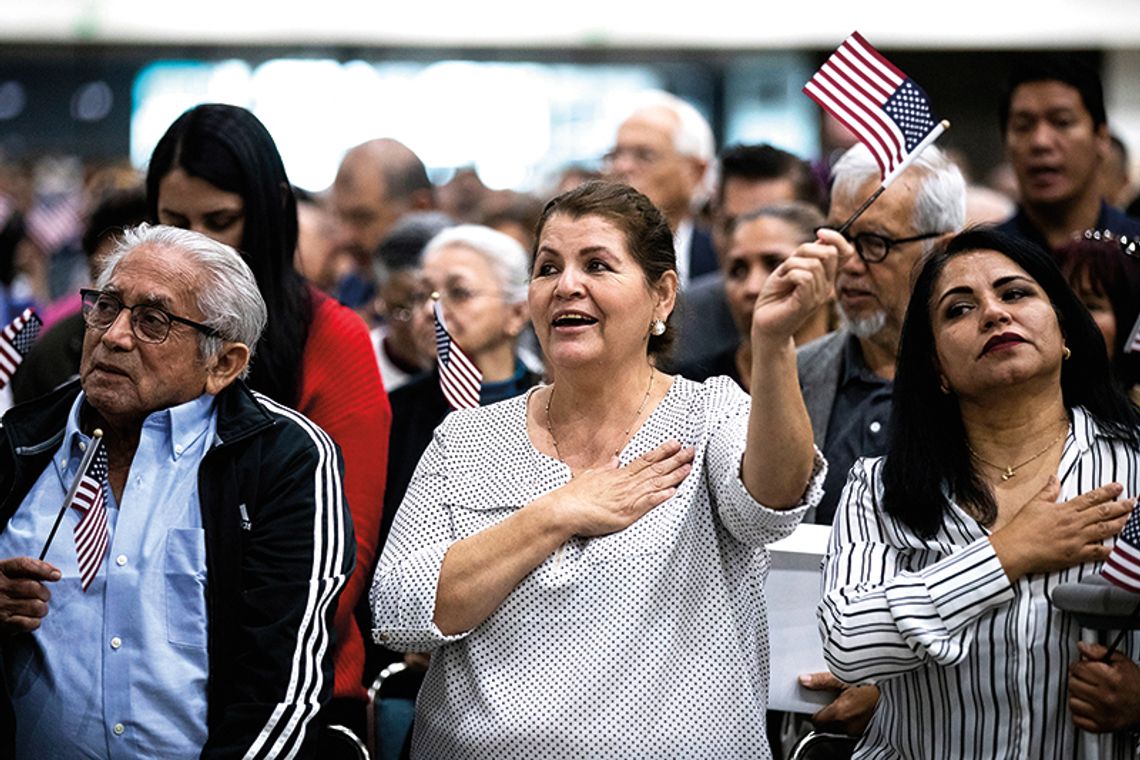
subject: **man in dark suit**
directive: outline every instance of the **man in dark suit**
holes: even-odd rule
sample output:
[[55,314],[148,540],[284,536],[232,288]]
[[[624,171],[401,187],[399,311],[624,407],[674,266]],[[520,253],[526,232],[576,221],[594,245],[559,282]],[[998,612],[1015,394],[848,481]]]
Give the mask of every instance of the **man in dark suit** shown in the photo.
[[[726,232],[740,215],[770,205],[792,201],[801,201],[822,208],[822,191],[808,163],[790,153],[767,144],[729,146],[720,156],[717,186],[713,201],[713,220],[712,239],[720,261],[728,247]],[[708,366],[715,358],[736,347],[741,339],[725,299],[724,276],[718,264],[717,270],[693,278],[689,286],[680,294],[675,318],[679,336],[670,364],[671,368]]]

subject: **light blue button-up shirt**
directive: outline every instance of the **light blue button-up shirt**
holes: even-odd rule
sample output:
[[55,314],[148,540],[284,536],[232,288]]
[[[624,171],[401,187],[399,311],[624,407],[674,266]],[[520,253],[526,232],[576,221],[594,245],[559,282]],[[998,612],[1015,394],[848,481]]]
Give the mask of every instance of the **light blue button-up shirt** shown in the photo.
[[[119,503],[107,488],[109,546],[104,562],[86,593],[81,588],[73,530],[81,515],[69,508],[45,559],[62,570],[62,580],[48,585],[52,592],[48,615],[34,634],[8,637],[3,641],[3,664],[17,718],[17,756],[82,758],[197,757],[206,739],[207,627],[205,541],[197,488],[198,466],[214,440],[216,425],[214,397],[207,394],[182,405],[150,414],[143,424],[140,441]],[[0,557],[38,556],[90,440],[79,428],[80,394],[71,410],[62,444],[0,536]]]

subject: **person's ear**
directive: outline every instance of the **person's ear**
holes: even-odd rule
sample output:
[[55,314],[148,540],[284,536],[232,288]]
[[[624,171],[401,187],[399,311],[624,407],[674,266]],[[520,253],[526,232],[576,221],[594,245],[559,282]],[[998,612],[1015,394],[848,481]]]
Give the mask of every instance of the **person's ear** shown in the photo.
[[205,390],[212,395],[216,395],[228,386],[241,375],[249,363],[251,355],[249,347],[239,342],[224,342],[221,350],[208,360]]
[[653,314],[654,318],[666,321],[674,309],[679,285],[677,273],[673,269],[664,273],[652,287],[657,298],[657,303]]
[[507,304],[506,310],[507,314],[504,326],[505,333],[515,340],[521,333],[530,320],[529,306],[526,300],[513,304]]

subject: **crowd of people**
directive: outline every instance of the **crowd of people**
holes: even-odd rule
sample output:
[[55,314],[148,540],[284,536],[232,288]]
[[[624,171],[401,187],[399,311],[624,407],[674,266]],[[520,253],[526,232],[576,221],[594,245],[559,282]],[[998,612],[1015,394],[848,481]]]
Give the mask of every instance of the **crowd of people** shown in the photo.
[[[140,178],[123,171],[91,177],[83,227],[48,235],[31,209],[0,207],[0,319],[5,325],[32,304],[45,322],[0,397],[0,756],[314,757],[326,752],[336,725],[365,738],[367,687],[384,664],[403,660],[423,679],[404,753],[419,758],[781,758],[810,726],[853,737],[855,758],[1073,757],[1084,735],[1098,736],[1100,758],[1133,757],[1140,720],[1140,634],[1126,635],[1113,655],[1049,598],[1055,586],[1097,574],[1140,497],[1140,220],[1127,214],[1099,77],[1082,63],[1058,56],[1024,62],[1011,73],[998,116],[1018,195],[995,205],[939,147],[929,146],[865,211],[843,226],[882,181],[871,151],[855,141],[816,165],[769,144],[716,146],[708,122],[684,99],[656,91],[631,104],[599,172],[571,170],[546,197],[488,191],[470,174],[437,189],[414,151],[387,137],[348,150],[325,193],[292,187],[271,133],[246,108],[199,104],[170,124]],[[805,521],[830,526],[818,607],[825,672],[802,674],[805,688],[829,692],[826,706],[809,717],[768,712],[769,636],[781,627],[765,607],[771,545]],[[477,407],[454,410],[443,388],[456,350],[481,369]],[[51,280],[77,284],[53,300]]]

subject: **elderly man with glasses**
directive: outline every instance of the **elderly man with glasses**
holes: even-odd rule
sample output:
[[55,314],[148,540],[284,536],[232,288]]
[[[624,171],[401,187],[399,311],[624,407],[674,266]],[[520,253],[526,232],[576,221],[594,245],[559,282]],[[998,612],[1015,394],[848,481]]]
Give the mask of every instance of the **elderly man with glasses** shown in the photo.
[[[830,525],[850,468],[859,457],[885,455],[897,353],[903,319],[911,291],[913,269],[924,253],[962,228],[965,218],[965,184],[959,169],[937,147],[930,146],[845,232],[858,253],[842,262],[837,273],[836,294],[842,328],[800,347],[797,356],[799,378],[815,439],[829,463],[823,498],[811,520]],[[859,143],[847,151],[835,165],[827,227],[838,228],[880,186],[879,167],[866,147]],[[873,686],[845,689],[837,699],[812,717],[817,727],[858,735],[867,726],[879,694]],[[830,672],[806,675],[805,687],[825,689],[845,688]]]
[[79,380],[7,412],[0,428],[0,590],[0,670],[7,685],[0,709],[0,755],[20,757],[246,757],[313,756],[317,751],[319,712],[332,694],[331,625],[336,601],[354,561],[354,544],[341,482],[343,466],[337,448],[323,431],[295,412],[250,392],[241,380],[266,320],[265,306],[250,270],[232,248],[190,231],[145,225],[125,233],[94,288],[81,293],[86,326]]

